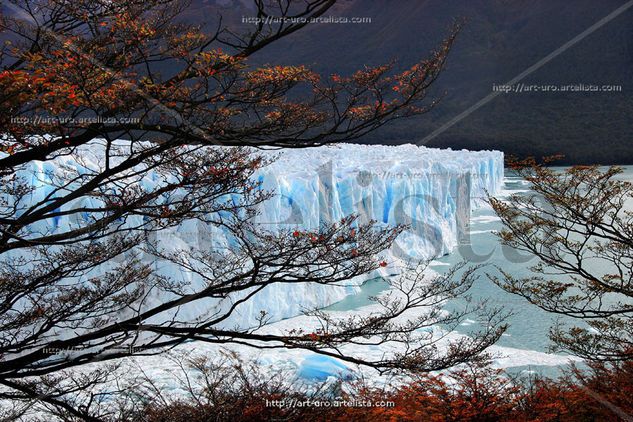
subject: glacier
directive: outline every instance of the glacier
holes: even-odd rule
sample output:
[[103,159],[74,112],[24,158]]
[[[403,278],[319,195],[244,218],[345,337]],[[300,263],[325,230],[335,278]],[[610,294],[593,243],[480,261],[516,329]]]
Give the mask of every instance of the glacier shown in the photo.
[[273,321],[300,314],[304,308],[324,307],[343,299],[347,295],[356,293],[360,284],[367,279],[392,274],[406,261],[429,260],[453,251],[468,228],[471,207],[480,206],[486,195],[499,193],[503,182],[504,166],[503,153],[498,151],[475,151],[428,148],[411,144],[394,146],[345,144],[305,149],[293,149],[263,153],[275,157],[274,162],[260,170],[257,175],[264,188],[278,193],[261,208],[258,218],[259,223],[276,227],[316,229],[322,224],[335,222],[350,214],[358,214],[362,222],[373,220],[382,225],[408,224],[409,228],[399,236],[384,258],[391,264],[386,268],[377,270],[361,279],[351,280],[343,286],[301,285],[273,285],[268,287],[246,306],[237,310],[241,322],[252,322],[259,309],[266,309]]
[[[224,323],[228,326],[252,326],[263,309],[273,321],[300,315],[304,309],[327,306],[357,292],[364,279],[396,273],[401,262],[412,260],[427,260],[452,252],[468,229],[471,208],[479,206],[486,195],[499,193],[503,179],[503,153],[496,151],[474,151],[429,148],[410,144],[394,146],[344,144],[301,149],[256,151],[273,161],[254,175],[263,188],[276,194],[260,206],[256,222],[268,229],[317,229],[320,225],[337,221],[350,214],[357,214],[361,221],[375,220],[378,225],[406,224],[409,228],[400,235],[385,257],[391,265],[361,279],[351,280],[343,285],[329,286],[314,284],[273,284],[237,308],[235,315]],[[99,166],[96,149],[88,146],[77,151],[79,157],[66,156],[47,162],[34,162],[20,171],[22,177],[29,177],[35,188],[28,199],[34,203],[43,199],[51,190],[55,175],[71,167],[81,172],[82,166]],[[194,221],[187,221],[180,226],[157,233],[158,246],[165,246],[172,250],[184,249],[226,247],[229,243],[219,227],[202,228]],[[202,283],[195,275],[156,263],[156,269],[162,274],[198,286]],[[190,304],[184,315],[192,317],[209,311],[209,307],[227,307],[238,297],[232,297],[225,301]],[[51,233],[79,223],[62,217],[33,229]],[[139,183],[154,185],[159,178],[149,171]]]
[[307,229],[317,229],[320,225],[335,222],[347,215],[356,214],[364,221],[374,220],[383,225],[407,224],[411,228],[397,240],[397,250],[392,251],[399,258],[429,259],[446,254],[456,246],[460,232],[467,227],[471,206],[478,206],[488,193],[494,195],[500,191],[503,180],[503,153],[496,151],[454,151],[450,149],[434,149],[410,144],[393,146],[347,144],[307,149],[292,149],[281,152],[275,162],[261,170],[258,175],[264,187],[278,193],[262,207],[259,223],[281,226],[295,226]]

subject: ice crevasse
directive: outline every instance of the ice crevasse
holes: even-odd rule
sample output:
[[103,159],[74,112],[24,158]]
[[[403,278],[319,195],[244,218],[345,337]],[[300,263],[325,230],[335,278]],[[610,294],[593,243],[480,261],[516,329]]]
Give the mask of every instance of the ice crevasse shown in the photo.
[[[274,196],[261,205],[256,221],[268,229],[281,228],[318,229],[320,225],[338,221],[349,214],[357,214],[361,221],[373,220],[382,225],[408,224],[409,229],[400,235],[386,257],[390,263],[413,259],[428,259],[448,253],[456,246],[461,232],[467,227],[470,209],[478,205],[487,194],[495,194],[501,189],[503,174],[503,153],[496,151],[473,151],[428,148],[409,144],[396,146],[340,144],[313,148],[257,152],[275,159],[272,163],[259,170],[254,176],[261,182],[262,188],[274,192]],[[250,326],[263,309],[274,320],[299,315],[303,309],[326,306],[356,292],[362,278],[339,286],[328,286],[313,284],[272,284],[236,309],[235,315],[224,323],[231,326]],[[36,201],[44,197],[49,190],[45,184],[55,170],[56,162],[34,162],[29,169],[33,182],[38,185],[29,200]],[[160,268],[165,275],[174,276],[196,285],[201,282],[192,274],[186,274],[175,268]],[[168,239],[174,248],[173,233],[191,231],[190,221],[169,233],[163,234],[157,239]],[[199,247],[192,238],[183,235],[182,246]],[[64,222],[52,222],[46,230],[53,231]],[[152,183],[156,178],[149,172],[142,182]],[[215,305],[205,302],[197,306],[229,306],[226,301]],[[396,270],[393,264],[382,270],[383,275]],[[206,311],[194,307],[186,312],[196,313]],[[222,234],[209,232],[214,238]],[[378,275],[368,273],[367,278]]]

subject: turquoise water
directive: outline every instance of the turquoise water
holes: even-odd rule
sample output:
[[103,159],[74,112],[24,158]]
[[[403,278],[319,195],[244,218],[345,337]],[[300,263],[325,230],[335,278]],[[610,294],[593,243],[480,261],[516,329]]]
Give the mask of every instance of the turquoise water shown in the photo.
[[[470,231],[470,246],[476,255],[489,258],[477,263],[484,266],[477,271],[478,278],[469,292],[475,301],[487,299],[490,306],[502,307],[513,313],[507,320],[509,327],[497,344],[518,349],[550,352],[551,343],[549,339],[550,328],[558,321],[582,326],[581,320],[555,316],[540,309],[518,296],[507,293],[491,281],[487,275],[501,275],[496,266],[500,267],[517,277],[532,275],[529,267],[537,262],[535,258],[520,252],[522,259],[516,259],[517,252],[501,246],[494,232],[501,229],[501,225],[492,210],[488,208],[479,208],[472,212]],[[372,303],[370,298],[389,288],[388,283],[380,279],[368,280],[362,287],[359,294],[347,298],[327,308],[342,311],[355,309]],[[450,266],[463,261],[466,257],[456,251],[433,262],[431,268],[438,272],[446,271]],[[528,188],[524,181],[507,173],[504,182],[504,193],[520,192]],[[555,376],[562,368],[541,366],[513,368],[511,372],[532,371],[542,375]],[[467,334],[477,330],[482,322],[472,319],[457,327],[456,331]],[[633,166],[626,166],[620,178],[633,181]],[[446,309],[462,309],[464,305],[463,300],[454,300],[447,304]]]
[[[517,296],[507,293],[489,280],[485,273],[498,274],[493,266],[498,265],[507,268],[508,264],[497,238],[492,232],[501,228],[492,209],[477,209],[472,214],[470,239],[473,252],[478,255],[493,254],[484,262],[485,267],[478,271],[479,278],[474,284],[470,292],[474,300],[491,299],[491,305],[503,306],[512,310],[514,314],[509,321],[511,326],[498,345],[532,350],[546,351],[549,343],[547,335],[553,320],[551,316]],[[369,280],[362,285],[359,293],[348,297],[328,307],[327,310],[344,311],[353,310],[373,303],[370,298],[389,288],[389,284],[384,280],[378,278]],[[430,268],[440,273],[465,259],[456,251],[433,262]],[[526,187],[518,179],[506,177],[504,190],[524,189]],[[457,331],[466,334],[478,328],[479,321],[469,320],[465,325],[457,327]],[[527,275],[530,262],[523,265],[512,264],[512,273],[516,275]],[[463,302],[458,300],[448,304],[447,309],[463,308]]]
[[350,311],[373,303],[371,298],[386,290],[390,287],[389,283],[382,278],[376,278],[365,281],[360,288],[360,292],[354,295],[349,295],[342,300],[327,307],[326,310],[335,311]]
[[[517,277],[530,276],[529,266],[536,264],[536,259],[521,252],[521,259],[522,263],[512,262],[505,256],[517,251],[511,251],[507,248],[503,249],[493,232],[501,229],[501,223],[495,219],[494,211],[482,208],[474,211],[472,216],[470,242],[473,252],[478,256],[486,256],[490,254],[489,258],[480,263],[484,266],[476,272],[478,277],[469,293],[474,301],[487,300],[490,307],[501,307],[513,313],[508,320],[510,326],[504,335],[499,341],[497,345],[517,348],[547,352],[550,344],[548,337],[549,330],[555,321],[552,315],[529,303],[521,297],[508,293],[499,287],[490,280],[488,275],[495,276],[502,276],[497,267],[502,268]],[[439,264],[449,264],[445,266],[432,266],[431,268],[440,272],[467,258],[458,253],[453,253],[435,261]],[[505,190],[513,190],[524,188],[520,181],[507,176],[505,183]],[[480,321],[474,322],[456,327],[457,331],[465,334],[478,328]],[[448,305],[448,309],[460,309],[464,308],[464,301],[457,299]]]
[[[519,260],[514,259],[513,253],[519,253],[502,247],[493,232],[501,229],[502,226],[491,209],[480,208],[473,212],[471,222],[471,248],[479,255],[491,254],[490,258],[484,261],[484,268],[478,271],[479,278],[474,284],[471,292],[473,299],[488,299],[491,305],[501,306],[514,314],[507,320],[510,326],[498,343],[502,346],[546,352],[550,351],[549,331],[556,321],[582,326],[582,321],[566,317],[561,317],[548,313],[529,303],[519,296],[510,294],[491,282],[487,274],[501,276],[497,266],[517,277],[534,275],[528,268],[537,263],[537,259],[520,252],[524,258]],[[504,189],[506,193],[522,191],[530,187],[518,177],[506,174],[504,181]],[[463,260],[459,253],[453,253],[438,260],[437,263],[454,264]],[[633,166],[626,166],[619,179],[633,181]],[[458,327],[458,331],[465,333],[478,326],[476,324]],[[456,301],[451,306],[460,307],[460,302]],[[448,266],[433,268],[438,271]],[[515,261],[525,261],[521,264]]]

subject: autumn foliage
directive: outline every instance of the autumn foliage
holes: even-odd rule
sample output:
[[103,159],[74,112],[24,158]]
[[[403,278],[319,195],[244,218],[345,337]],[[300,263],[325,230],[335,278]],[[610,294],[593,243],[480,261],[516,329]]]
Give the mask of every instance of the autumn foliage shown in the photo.
[[[391,402],[390,406],[348,407],[316,407],[282,408],[269,405],[273,400],[300,401],[316,397],[283,391],[271,383],[257,389],[243,388],[223,397],[221,413],[216,401],[203,398],[198,402],[186,400],[164,405],[148,404],[143,411],[145,415],[138,420],[150,422],[199,422],[211,420],[251,421],[257,420],[312,421],[431,421],[435,422],[488,421],[546,422],[621,421],[633,414],[633,404],[630,399],[633,392],[633,366],[630,362],[617,365],[592,365],[587,369],[573,368],[557,380],[535,377],[516,378],[483,364],[453,370],[443,375],[425,375],[408,384],[389,391],[348,385],[354,393],[344,394],[341,399],[380,403]],[[326,401],[335,399],[326,395],[319,399]]]
[[[508,269],[502,269],[502,277],[493,277],[493,281],[504,289],[551,313],[569,317],[551,329],[551,337],[557,348],[591,361],[630,361],[633,357],[633,326],[630,321],[633,316],[633,215],[629,209],[633,196],[633,185],[623,174],[623,169],[618,167],[576,166],[561,170],[545,166],[558,157],[551,157],[543,164],[531,159],[521,161],[509,160],[508,166],[531,185],[527,194],[514,194],[506,199],[490,198],[490,203],[505,227],[498,235],[503,244],[539,258],[529,277],[518,277]],[[585,324],[575,324],[572,320],[583,320]]]

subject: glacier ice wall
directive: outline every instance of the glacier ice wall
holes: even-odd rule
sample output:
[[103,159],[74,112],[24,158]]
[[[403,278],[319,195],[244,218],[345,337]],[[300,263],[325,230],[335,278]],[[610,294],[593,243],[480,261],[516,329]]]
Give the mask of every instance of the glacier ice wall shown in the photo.
[[[358,214],[361,221],[375,220],[379,225],[407,224],[409,228],[398,237],[393,247],[385,255],[390,265],[364,277],[339,286],[325,286],[317,284],[275,284],[267,287],[247,302],[237,308],[234,317],[227,321],[228,325],[254,325],[261,310],[266,310],[272,321],[300,314],[305,309],[327,306],[357,292],[361,282],[369,278],[397,272],[398,263],[411,260],[429,259],[448,253],[456,247],[461,235],[466,232],[472,207],[479,206],[487,193],[494,194],[500,191],[503,180],[503,153],[496,151],[455,151],[448,149],[434,149],[412,145],[390,146],[346,144],[316,148],[261,152],[275,161],[255,174],[264,189],[276,194],[260,207],[257,222],[267,229],[298,229],[313,230],[324,224],[333,223],[350,214]],[[227,247],[221,232],[212,229],[208,235],[218,247]],[[199,229],[193,228],[182,231],[199,233]],[[231,303],[223,303],[216,306],[225,307]]]
[[[460,236],[467,228],[470,211],[488,193],[494,194],[500,190],[503,176],[503,153],[495,151],[476,152],[433,149],[413,145],[391,146],[371,146],[348,144],[314,148],[259,152],[276,160],[255,174],[263,188],[277,194],[260,206],[257,222],[268,229],[283,228],[317,229],[321,224],[337,221],[349,214],[358,214],[361,221],[374,220],[383,225],[407,224],[408,228],[397,240],[393,248],[387,254],[388,260],[393,263],[405,260],[429,259],[449,252],[456,246]],[[357,291],[360,280],[352,280],[347,285],[335,286],[311,285],[271,285],[237,308],[235,317],[226,321],[227,325],[252,325],[261,310],[266,310],[272,319],[276,320],[296,315],[306,308],[327,306]],[[21,172],[23,177],[30,178],[35,189],[27,200],[39,201],[49,193],[54,176],[70,166],[81,173],[83,166],[98,167],[98,157],[94,156],[96,149],[83,148],[81,164],[68,157],[56,162],[35,162]],[[157,234],[158,245],[176,249],[227,247],[227,241],[220,229],[203,227],[189,220],[179,227]],[[157,270],[163,274],[198,287],[202,282],[194,274],[183,272],[176,268],[157,264]],[[67,221],[62,217],[32,229],[49,233],[69,228],[78,221]],[[193,316],[209,311],[209,307],[227,307],[230,303],[206,301],[187,309],[186,314]],[[139,183],[155,184],[158,178],[150,172]],[[398,270],[393,264],[381,272]]]
[[477,152],[434,149],[409,144],[398,146],[372,146],[349,144],[345,145],[283,151],[275,162],[261,170],[258,176],[264,187],[278,193],[262,209],[259,221],[264,224],[315,229],[321,224],[337,221],[349,214],[357,214],[365,221],[374,220],[383,225],[407,224],[411,228],[398,239],[394,253],[400,258],[427,259],[448,253],[455,247],[461,230],[467,227],[470,209],[478,204],[487,192],[494,194],[500,190],[503,176],[503,153],[496,151],[481,151]]
[[[366,279],[397,272],[398,262],[430,259],[448,253],[456,247],[461,235],[466,233],[472,207],[478,206],[487,193],[494,194],[500,191],[503,179],[503,153],[496,151],[455,151],[448,149],[433,149],[414,145],[388,146],[346,144],[314,148],[261,152],[275,161],[255,174],[264,189],[275,192],[275,196],[263,203],[256,221],[268,229],[318,229],[320,225],[335,222],[350,214],[358,214],[361,221],[375,220],[379,225],[407,224],[408,229],[398,237],[393,247],[384,254],[390,266],[340,286],[325,286],[317,284],[276,284],[269,286],[251,300],[237,308],[235,316],[227,324],[252,325],[261,310],[266,310],[273,321],[300,314],[304,309],[326,306],[358,291],[359,284]],[[222,234],[217,232],[208,234],[214,239],[222,239]],[[225,242],[219,241],[219,245],[226,246]]]

